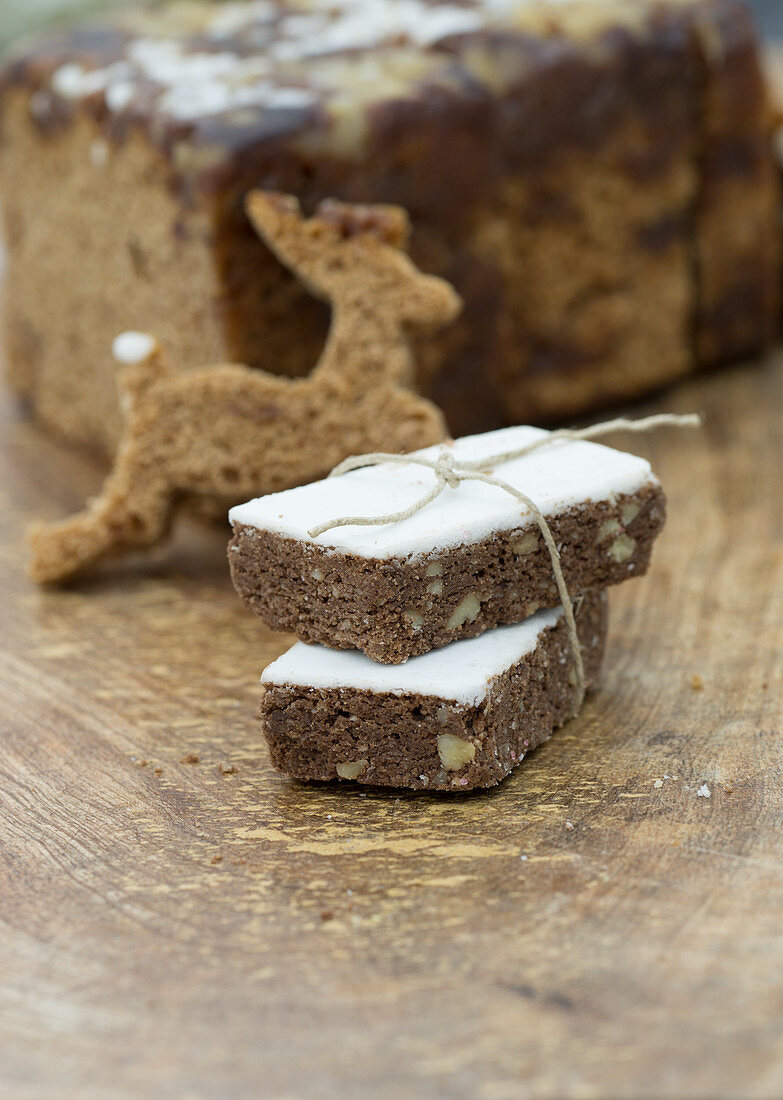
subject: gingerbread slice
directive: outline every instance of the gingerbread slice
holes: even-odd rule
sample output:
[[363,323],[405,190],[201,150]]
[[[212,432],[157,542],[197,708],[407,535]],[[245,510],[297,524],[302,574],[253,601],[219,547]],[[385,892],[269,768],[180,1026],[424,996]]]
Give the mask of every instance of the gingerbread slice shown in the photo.
[[[366,784],[457,792],[497,784],[574,713],[576,697],[573,658],[561,609],[543,611],[520,624],[500,628],[410,660],[402,666],[379,665],[359,652],[344,652],[298,643],[264,671],[261,719],[275,768],[300,780],[356,780]],[[606,632],[606,593],[587,593],[577,606],[577,621],[588,685],[594,685],[599,675]]]
[[[340,516],[372,516],[409,507],[433,484],[433,471],[414,465],[382,464],[248,502],[230,511],[234,532],[229,554],[233,582],[243,601],[273,629],[296,633],[301,640],[336,648],[358,648],[378,662],[397,663],[498,626],[522,621],[540,609],[560,604],[551,559],[532,514],[499,487],[471,481],[444,490],[438,498],[410,518],[386,526],[344,526],[314,537],[309,533],[320,524]],[[528,495],[544,513],[558,548],[567,589],[572,595],[590,588],[603,588],[646,572],[654,540],[665,520],[665,498],[659,483],[645,460],[595,443],[557,439],[526,456],[498,464],[491,472]],[[433,459],[444,453],[456,462],[475,461],[524,447],[549,435],[540,429],[517,426],[415,453]]]

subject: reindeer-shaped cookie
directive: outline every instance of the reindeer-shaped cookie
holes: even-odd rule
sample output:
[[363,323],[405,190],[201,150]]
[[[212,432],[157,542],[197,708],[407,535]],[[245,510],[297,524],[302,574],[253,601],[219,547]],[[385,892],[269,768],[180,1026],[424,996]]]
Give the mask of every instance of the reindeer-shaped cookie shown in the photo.
[[154,544],[166,534],[177,501],[187,495],[230,504],[321,478],[346,456],[380,450],[405,452],[440,441],[447,434],[442,415],[433,404],[403,387],[410,385],[414,369],[408,331],[434,329],[452,321],[460,307],[459,297],[446,281],[420,273],[405,253],[409,229],[406,212],[391,206],[354,206],[324,201],[312,218],[304,219],[295,198],[255,191],[246,199],[249,217],[265,242],[314,294],[332,304],[332,325],[322,356],[308,378],[290,379],[243,366],[226,364],[181,372],[173,369],[153,337],[129,332],[115,340],[115,357],[125,365],[120,378],[125,424],[114,466],[101,491],[84,512],[62,522],[32,529],[30,575],[39,582],[60,582],[107,555]]

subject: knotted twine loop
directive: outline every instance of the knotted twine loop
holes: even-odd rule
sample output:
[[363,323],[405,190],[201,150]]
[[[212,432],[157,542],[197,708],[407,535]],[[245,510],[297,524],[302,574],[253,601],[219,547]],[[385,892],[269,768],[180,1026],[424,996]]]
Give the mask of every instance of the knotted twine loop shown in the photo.
[[309,537],[314,538],[336,528],[347,526],[381,526],[401,522],[418,513],[439,497],[446,487],[456,489],[461,482],[476,481],[501,489],[527,508],[537,524],[549,553],[554,577],[562,605],[569,643],[575,663],[576,689],[575,714],[581,708],[586,692],[586,679],[582,652],[572,603],[564,577],[559,553],[546,518],[532,499],[502,479],[488,472],[497,466],[522,457],[560,440],[589,440],[617,431],[644,433],[660,427],[697,428],[701,426],[701,417],[696,414],[659,414],[637,420],[618,418],[581,429],[561,429],[554,431],[523,447],[478,460],[458,462],[445,450],[435,459],[381,452],[349,457],[331,471],[330,477],[338,476],[359,468],[387,464],[414,465],[433,470],[436,480],[432,488],[406,509],[380,516],[348,516],[336,518],[318,525],[308,531]]

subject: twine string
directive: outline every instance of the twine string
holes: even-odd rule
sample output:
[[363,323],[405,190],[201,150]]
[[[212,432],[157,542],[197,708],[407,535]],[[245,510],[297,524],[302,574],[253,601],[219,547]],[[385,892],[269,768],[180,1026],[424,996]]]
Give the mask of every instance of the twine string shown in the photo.
[[646,432],[660,427],[699,428],[702,419],[696,414],[659,414],[637,420],[618,418],[581,429],[562,429],[551,432],[526,446],[478,460],[455,461],[445,450],[436,459],[379,452],[347,458],[331,471],[330,477],[338,476],[359,468],[382,465],[413,465],[432,470],[436,477],[431,489],[405,509],[379,516],[343,516],[322,523],[307,531],[311,539],[337,528],[347,526],[379,526],[399,523],[417,514],[438,498],[446,488],[456,489],[461,482],[476,481],[499,488],[527,508],[538,526],[550,556],[553,573],[563,610],[570,647],[574,658],[577,695],[575,712],[580,709],[586,692],[586,681],[583,658],[573,607],[563,572],[560,555],[547,520],[534,501],[524,493],[502,479],[489,472],[499,465],[518,459],[544,447],[563,440],[573,441],[597,438],[615,431]]

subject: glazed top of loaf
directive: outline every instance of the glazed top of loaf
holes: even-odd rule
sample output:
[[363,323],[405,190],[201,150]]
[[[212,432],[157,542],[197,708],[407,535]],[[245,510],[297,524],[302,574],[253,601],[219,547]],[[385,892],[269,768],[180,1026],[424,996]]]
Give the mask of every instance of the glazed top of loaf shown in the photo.
[[177,3],[153,10],[137,9],[32,41],[13,51],[1,83],[31,91],[30,112],[42,129],[60,124],[84,103],[116,130],[140,121],[158,142],[170,145],[186,134],[199,136],[216,145],[239,148],[262,139],[297,136],[313,150],[349,153],[362,145],[373,109],[384,102],[405,100],[431,103],[433,95],[496,96],[520,79],[520,73],[557,55],[564,44],[598,54],[618,48],[618,37],[638,35],[678,7],[723,0],[240,0],[221,4]]

